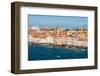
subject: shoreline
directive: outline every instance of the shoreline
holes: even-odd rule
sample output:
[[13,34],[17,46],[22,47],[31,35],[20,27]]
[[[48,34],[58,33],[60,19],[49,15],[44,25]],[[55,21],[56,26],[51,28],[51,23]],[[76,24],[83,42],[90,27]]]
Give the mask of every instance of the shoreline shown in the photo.
[[79,49],[87,49],[89,47],[84,46],[80,46],[68,45],[64,44],[62,45],[58,45],[50,44],[38,43],[34,43],[30,42],[27,44],[32,45],[38,45],[45,46],[58,47],[70,48]]

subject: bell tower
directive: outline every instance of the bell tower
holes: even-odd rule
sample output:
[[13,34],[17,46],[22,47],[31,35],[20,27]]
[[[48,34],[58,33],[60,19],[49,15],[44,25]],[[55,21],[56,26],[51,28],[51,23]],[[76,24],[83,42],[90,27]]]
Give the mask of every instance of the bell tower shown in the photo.
[[83,32],[84,32],[83,26],[81,26],[80,31]]

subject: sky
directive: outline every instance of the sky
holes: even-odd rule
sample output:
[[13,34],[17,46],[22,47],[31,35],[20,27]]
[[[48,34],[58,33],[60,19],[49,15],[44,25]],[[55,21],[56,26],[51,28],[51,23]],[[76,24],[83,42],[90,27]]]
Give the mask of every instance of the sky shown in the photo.
[[55,16],[51,15],[53,16],[49,15],[28,15],[28,25],[29,27],[33,26],[37,26],[41,28],[49,27],[50,28],[60,27],[65,28],[80,28],[81,26],[85,28],[87,28],[88,24],[88,17],[73,16]]

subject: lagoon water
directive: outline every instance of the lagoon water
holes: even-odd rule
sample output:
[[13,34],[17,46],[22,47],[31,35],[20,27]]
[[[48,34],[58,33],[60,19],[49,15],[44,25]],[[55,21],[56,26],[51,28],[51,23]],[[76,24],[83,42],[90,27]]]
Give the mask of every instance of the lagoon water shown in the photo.
[[82,58],[80,59],[87,58],[88,58],[88,50],[87,49],[83,49],[75,48],[77,49],[73,48],[69,48],[59,47],[45,46],[39,45],[35,45],[31,44],[33,45],[28,45],[28,59],[29,61],[40,60],[48,60],[63,59],[78,59]]

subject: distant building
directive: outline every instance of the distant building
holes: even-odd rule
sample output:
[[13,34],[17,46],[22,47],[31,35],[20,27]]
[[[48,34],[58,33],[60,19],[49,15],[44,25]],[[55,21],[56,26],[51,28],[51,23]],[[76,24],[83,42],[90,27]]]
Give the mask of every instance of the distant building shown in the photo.
[[31,29],[35,30],[39,30],[40,28],[37,26],[32,26]]
[[56,28],[55,30],[54,28],[54,44],[57,45],[61,45],[65,44],[66,36],[67,38],[67,33],[60,28]]
[[84,31],[83,27],[81,27],[79,33],[78,31],[77,36],[78,40],[82,40],[80,41],[84,40],[82,41],[87,40],[88,35],[87,37],[87,31]]

